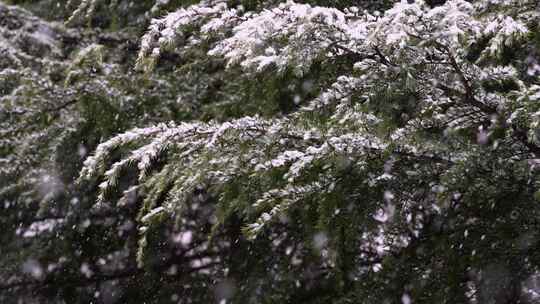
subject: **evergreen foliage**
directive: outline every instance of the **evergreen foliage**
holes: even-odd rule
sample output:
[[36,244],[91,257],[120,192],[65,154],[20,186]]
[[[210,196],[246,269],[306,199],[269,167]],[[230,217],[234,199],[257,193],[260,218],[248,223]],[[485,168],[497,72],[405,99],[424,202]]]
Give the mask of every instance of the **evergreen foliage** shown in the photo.
[[540,4],[535,0],[363,1],[171,1],[81,1],[59,1],[64,13],[56,22],[36,3],[13,1],[50,20],[40,19],[25,9],[0,3],[0,201],[2,205],[0,263],[0,302],[116,303],[537,303],[540,299],[540,204],[540,63]]

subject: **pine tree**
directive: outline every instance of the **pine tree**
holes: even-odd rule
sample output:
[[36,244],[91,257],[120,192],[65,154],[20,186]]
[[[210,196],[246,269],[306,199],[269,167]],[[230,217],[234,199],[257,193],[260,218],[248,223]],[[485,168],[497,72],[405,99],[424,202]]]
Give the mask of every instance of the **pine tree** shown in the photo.
[[[4,242],[9,245],[4,258],[0,299],[21,299],[116,303],[139,301],[193,303],[219,302],[248,303],[533,303],[539,301],[539,186],[538,175],[540,99],[540,7],[536,0],[420,1],[382,2],[314,1],[310,3],[209,0],[181,5],[172,1],[143,1],[126,13],[124,1],[68,1],[73,11],[65,26],[43,22],[16,8],[0,5],[0,13],[17,15],[13,24],[40,24],[32,27],[2,25],[0,46],[5,56],[1,90],[7,92],[0,105],[2,141],[0,160],[10,165],[1,168],[0,194],[6,210]],[[13,37],[37,40],[30,49]],[[128,42],[140,34],[140,46],[134,49]],[[62,45],[47,37],[53,32],[64,41]],[[113,11],[113,17],[101,16],[104,9]]]

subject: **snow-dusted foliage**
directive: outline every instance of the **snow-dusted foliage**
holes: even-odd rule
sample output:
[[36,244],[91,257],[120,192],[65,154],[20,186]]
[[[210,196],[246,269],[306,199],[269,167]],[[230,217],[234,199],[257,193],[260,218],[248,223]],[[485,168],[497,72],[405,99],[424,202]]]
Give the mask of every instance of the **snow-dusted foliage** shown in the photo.
[[[67,227],[97,236],[116,219],[119,230],[107,236],[117,242],[103,264],[100,259],[77,264],[86,282],[115,273],[144,283],[145,291],[159,289],[160,300],[177,302],[318,303],[535,303],[539,270],[538,248],[540,127],[540,4],[535,0],[501,0],[397,1],[381,11],[368,10],[360,2],[310,1],[203,1],[180,7],[173,1],[144,1],[149,10],[137,20],[147,28],[133,57],[117,59],[104,43],[130,40],[133,36],[88,38],[68,57],[51,31],[76,34],[60,26],[14,29],[47,51],[45,60],[13,42],[13,28],[0,28],[1,76],[9,93],[0,98],[1,133],[0,175],[20,178],[25,168],[53,154],[59,165],[67,140],[54,140],[54,153],[29,153],[26,148],[41,151],[33,141],[89,132],[93,138],[78,142],[82,169],[76,182],[42,167],[32,170],[33,192],[53,210],[64,210],[55,205],[67,188],[79,194],[68,201],[69,215],[31,220],[16,231],[26,240],[40,239]],[[75,26],[85,19],[89,25],[101,8],[119,12],[129,1],[81,0],[67,3],[74,11],[67,24]],[[45,118],[47,128],[17,130],[22,122],[52,111],[56,116]],[[34,271],[41,261],[30,259],[22,271],[43,281],[47,271]],[[45,71],[61,72],[61,77],[39,78]],[[167,291],[183,288],[182,296]],[[108,121],[115,122],[115,128],[104,128]],[[121,66],[129,61],[129,71]]]
[[[150,99],[158,94],[163,97],[173,87],[164,82],[159,82],[154,78],[149,81],[162,91],[157,94],[154,89],[143,93],[131,91],[126,80],[134,73],[125,73],[116,58],[105,58],[108,46],[93,42],[92,32],[87,36],[77,31],[70,31],[58,24],[45,22],[20,8],[3,5],[0,8],[0,17],[4,26],[0,27],[0,51],[3,55],[0,60],[0,126],[1,162],[7,164],[0,166],[0,194],[13,187],[13,180],[20,180],[22,184],[32,183],[43,174],[42,170],[56,170],[52,162],[41,168],[43,159],[61,162],[67,143],[77,159],[84,158],[90,148],[83,142],[73,142],[83,128],[94,122],[96,116],[103,116],[107,106],[119,109],[125,105],[129,108],[136,109],[135,100],[145,98]],[[65,44],[77,39],[82,41],[76,50],[69,52]],[[108,120],[111,128],[124,123],[120,115]],[[117,43],[129,38],[121,34],[117,36],[111,35],[107,38]],[[88,144],[96,139],[86,138]]]
[[[230,36],[214,42],[207,55],[224,57],[229,68],[237,66],[250,72],[264,73],[267,69],[305,71],[316,61],[329,64],[341,56],[353,55],[356,60],[347,71],[349,75],[341,75],[313,101],[289,118],[274,120],[248,118],[212,125],[196,123],[137,130],[120,135],[100,145],[95,155],[87,160],[83,178],[95,173],[106,174],[102,189],[108,189],[123,165],[137,164],[143,182],[147,178],[151,160],[170,150],[174,151],[168,161],[186,169],[182,174],[199,176],[194,182],[201,183],[205,178],[220,177],[214,182],[218,184],[234,180],[235,175],[257,175],[276,167],[291,167],[284,177],[291,182],[299,177],[299,169],[330,151],[356,157],[361,151],[380,152],[391,146],[390,151],[411,151],[411,156],[444,153],[445,145],[438,136],[434,139],[422,138],[421,133],[433,128],[442,128],[449,139],[454,129],[482,130],[487,133],[503,124],[510,124],[496,141],[509,139],[522,129],[535,132],[532,124],[512,127],[511,118],[524,111],[536,113],[535,94],[528,94],[538,86],[521,80],[523,72],[511,65],[497,65],[496,59],[506,48],[518,48],[527,42],[528,26],[540,19],[530,2],[530,9],[516,16],[484,13],[485,5],[456,0],[432,9],[420,1],[411,4],[402,1],[381,15],[361,11],[354,7],[341,11],[336,9],[289,2],[255,13],[238,14],[237,9],[227,9],[226,2],[207,7],[204,3],[182,9],[154,22],[143,39],[139,61],[159,56],[161,48],[175,43],[182,45],[185,31],[194,27],[201,29],[201,36],[191,37],[192,41],[209,40],[208,32],[229,27]],[[110,170],[98,172],[111,148],[129,144],[134,141],[146,143],[121,162],[113,164]],[[391,121],[384,111],[386,107],[399,108],[401,117]],[[533,147],[532,152],[536,154],[533,137],[520,138],[522,147]],[[309,120],[313,113],[328,118],[321,123]],[[482,41],[484,47],[471,57],[472,47]],[[451,160],[463,157],[459,151],[448,151]],[[518,100],[515,95],[527,95]],[[511,88],[503,88],[508,82]]]
[[[58,277],[72,277],[75,282],[80,269],[85,269],[84,280],[89,273],[97,277],[105,272],[124,271],[129,265],[129,249],[105,246],[102,233],[99,238],[99,249],[94,252],[95,263],[82,259],[80,244],[72,241],[88,231],[119,226],[108,240],[109,244],[115,242],[115,237],[125,238],[135,226],[127,219],[117,214],[88,212],[88,198],[92,202],[95,198],[76,185],[75,180],[84,160],[100,141],[145,121],[154,123],[172,118],[171,110],[177,103],[177,86],[169,82],[170,75],[153,74],[150,78],[131,71],[136,51],[129,52],[127,46],[138,37],[126,32],[105,33],[91,29],[67,28],[60,22],[51,22],[38,18],[28,10],[0,3],[0,207],[2,215],[0,220],[2,251],[0,262],[0,302],[55,302],[55,300],[42,298],[27,289],[37,285],[56,284]],[[106,258],[112,251],[122,252],[122,262],[114,263],[118,257]],[[96,262],[101,258],[108,263],[106,270],[100,269]],[[92,232],[85,242],[96,243]],[[159,100],[160,108],[152,107]]]
[[106,11],[111,15],[121,15],[123,10],[129,9],[133,10],[138,8],[137,6],[141,5],[148,8],[148,11],[143,15],[138,17],[138,19],[146,20],[159,14],[162,10],[167,9],[170,4],[171,0],[137,1],[140,3],[134,3],[130,1],[114,0],[67,0],[63,1],[66,8],[71,11],[69,18],[64,22],[71,27],[81,23],[91,24],[93,19],[94,19],[99,11]]
[[[181,220],[190,198],[202,189],[215,198],[220,214],[212,229],[217,230],[233,217],[242,219],[246,237],[255,241],[267,238],[275,242],[281,238],[275,234],[281,225],[308,233],[312,229],[325,231],[313,244],[321,254],[329,275],[339,273],[346,263],[370,266],[349,269],[345,281],[393,271],[383,261],[395,259],[420,242],[427,229],[449,229],[444,222],[458,204],[476,204],[475,200],[495,200],[499,192],[483,185],[490,178],[480,177],[478,188],[466,184],[467,176],[477,174],[486,166],[494,166],[493,176],[506,176],[515,181],[522,180],[536,192],[536,170],[525,161],[539,157],[538,132],[538,72],[533,67],[538,57],[537,51],[528,53],[537,44],[540,15],[536,1],[476,1],[452,0],[434,8],[421,1],[401,1],[384,12],[369,12],[353,6],[343,10],[288,1],[256,11],[247,11],[224,2],[201,2],[153,20],[142,40],[138,66],[150,71],[164,51],[181,54],[202,46],[209,57],[224,60],[226,70],[240,72],[263,81],[267,75],[291,73],[298,78],[309,76],[314,69],[329,71],[324,77],[307,81],[306,86],[315,86],[317,95],[303,102],[297,111],[274,118],[254,116],[223,122],[184,122],[131,130],[105,141],[85,163],[80,181],[100,179],[100,203],[111,204],[124,201],[122,191],[133,189],[118,183],[124,172],[134,172],[139,178],[131,180],[142,202],[140,223],[145,235],[151,218]],[[482,289],[482,278],[468,278],[473,290]],[[311,214],[313,223],[297,222],[303,213]],[[519,205],[533,203],[531,193],[527,191]],[[433,275],[427,267],[421,275],[428,281]],[[345,240],[356,242],[355,248],[343,248]]]

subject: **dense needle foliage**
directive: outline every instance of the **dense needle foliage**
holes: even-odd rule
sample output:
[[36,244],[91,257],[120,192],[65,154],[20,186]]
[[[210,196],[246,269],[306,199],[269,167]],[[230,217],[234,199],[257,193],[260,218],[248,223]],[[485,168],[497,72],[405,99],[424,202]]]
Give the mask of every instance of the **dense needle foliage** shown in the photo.
[[0,248],[0,303],[517,303],[540,302],[540,5],[536,0],[362,1],[319,0],[295,2],[244,0],[162,1],[85,0],[55,1],[0,1]]

